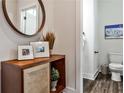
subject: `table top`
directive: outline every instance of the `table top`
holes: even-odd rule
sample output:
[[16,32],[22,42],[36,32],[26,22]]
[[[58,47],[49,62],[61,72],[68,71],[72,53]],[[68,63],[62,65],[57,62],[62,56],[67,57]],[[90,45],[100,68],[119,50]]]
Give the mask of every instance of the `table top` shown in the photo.
[[49,63],[55,61],[65,58],[65,55],[51,55],[50,57],[42,58],[37,58],[29,60],[20,60],[14,59],[16,60],[11,60],[3,62],[3,64],[7,64],[15,66],[22,68],[25,68],[33,66],[39,64]]

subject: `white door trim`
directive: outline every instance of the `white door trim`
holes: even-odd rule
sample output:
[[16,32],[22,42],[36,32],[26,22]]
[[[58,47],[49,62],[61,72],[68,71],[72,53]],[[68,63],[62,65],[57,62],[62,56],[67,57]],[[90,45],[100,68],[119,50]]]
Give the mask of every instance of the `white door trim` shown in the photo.
[[83,10],[82,6],[83,8],[82,4],[83,6],[83,0],[76,0],[76,93],[83,93],[83,85],[82,72],[83,72],[82,69],[82,63],[81,54],[82,56],[81,47],[81,40],[82,42],[81,38],[82,38],[81,34],[83,31],[82,32],[83,28],[83,23],[82,25],[83,22],[82,17],[83,19],[83,15],[81,11]]

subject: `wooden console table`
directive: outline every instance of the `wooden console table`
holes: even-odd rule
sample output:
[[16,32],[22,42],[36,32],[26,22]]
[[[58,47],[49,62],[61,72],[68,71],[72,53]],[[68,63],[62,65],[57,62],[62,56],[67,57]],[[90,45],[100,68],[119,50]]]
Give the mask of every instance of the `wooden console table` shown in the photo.
[[[35,90],[36,92],[34,93],[42,93],[42,90],[45,93],[61,93],[62,90],[66,87],[65,72],[65,56],[63,55],[53,55],[49,58],[38,58],[31,60],[20,61],[18,60],[14,60],[3,62],[2,63],[2,93],[30,93],[28,92],[33,93]],[[59,71],[60,75],[60,77],[58,81],[57,90],[55,92],[51,92],[50,89],[50,73],[51,67],[55,67]],[[38,83],[38,84],[36,83],[37,81]],[[31,72],[34,71],[33,73]],[[37,74],[36,72],[37,70]],[[33,86],[33,90],[32,88]]]

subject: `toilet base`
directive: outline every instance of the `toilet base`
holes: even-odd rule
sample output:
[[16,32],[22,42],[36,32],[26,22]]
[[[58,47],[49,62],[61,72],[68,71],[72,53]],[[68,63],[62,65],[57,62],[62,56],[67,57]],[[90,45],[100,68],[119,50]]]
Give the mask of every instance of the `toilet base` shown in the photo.
[[120,73],[114,72],[112,72],[112,77],[110,78],[114,81],[121,81],[121,77]]

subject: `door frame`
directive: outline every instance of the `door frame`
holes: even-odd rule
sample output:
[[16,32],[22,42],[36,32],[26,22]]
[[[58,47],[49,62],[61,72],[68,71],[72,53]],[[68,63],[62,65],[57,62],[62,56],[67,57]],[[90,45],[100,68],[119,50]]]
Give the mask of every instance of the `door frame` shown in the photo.
[[76,34],[75,32],[76,36],[76,91],[74,92],[79,93],[83,93],[83,80],[82,71],[83,73],[82,67],[82,62],[83,64],[82,60],[83,61],[81,56],[82,56],[83,51],[81,51],[82,38],[83,26],[83,10],[82,12],[83,8],[83,0],[76,0]]

